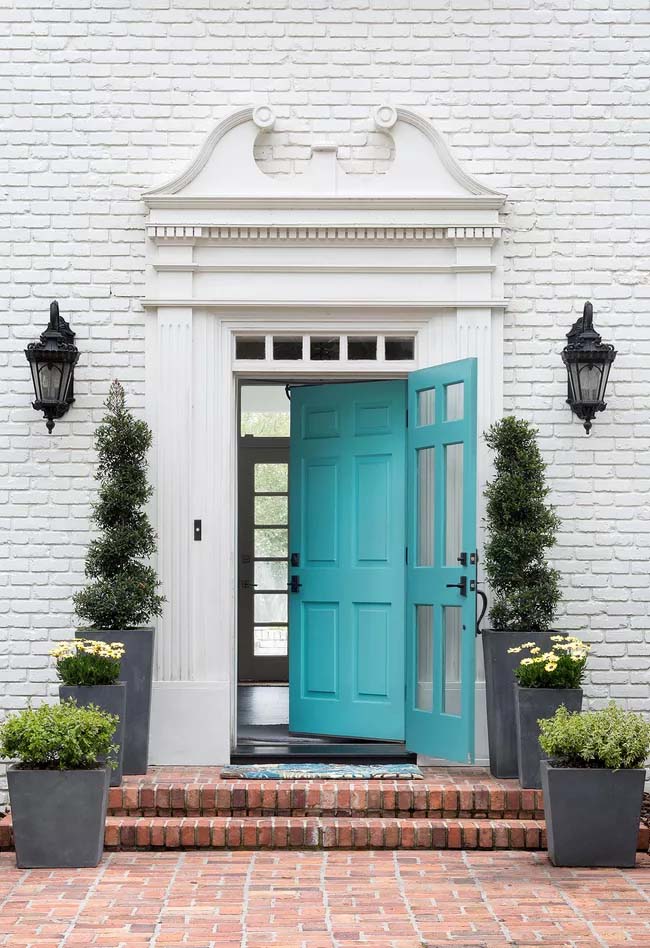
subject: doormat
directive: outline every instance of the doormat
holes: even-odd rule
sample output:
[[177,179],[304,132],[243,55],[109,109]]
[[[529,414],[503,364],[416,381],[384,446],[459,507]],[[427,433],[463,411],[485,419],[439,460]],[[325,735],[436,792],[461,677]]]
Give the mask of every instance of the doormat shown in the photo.
[[221,772],[221,778],[284,780],[295,780],[299,779],[314,780],[334,779],[345,780],[366,780],[370,779],[399,780],[411,780],[424,779],[417,765],[407,764],[365,765],[355,764],[350,765],[331,763],[293,763],[291,764],[267,764],[233,765],[224,767]]

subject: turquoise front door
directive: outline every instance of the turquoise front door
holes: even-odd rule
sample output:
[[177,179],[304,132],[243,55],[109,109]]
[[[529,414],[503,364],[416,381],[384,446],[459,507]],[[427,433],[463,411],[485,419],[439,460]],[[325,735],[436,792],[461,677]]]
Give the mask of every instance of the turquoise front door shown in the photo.
[[290,731],[389,740],[404,739],[404,608],[406,413],[406,386],[402,380],[292,387],[289,485],[290,575],[296,587],[289,595]]
[[475,626],[476,611],[476,359],[468,359],[411,373],[408,380],[408,543],[406,632],[407,656],[406,705],[406,746],[425,755],[469,763],[474,757]]
[[407,381],[325,384],[292,388],[289,484],[290,579],[289,626],[290,730],[294,732],[401,741],[418,753],[459,761],[473,760],[476,532],[476,360],[471,359],[410,373]]

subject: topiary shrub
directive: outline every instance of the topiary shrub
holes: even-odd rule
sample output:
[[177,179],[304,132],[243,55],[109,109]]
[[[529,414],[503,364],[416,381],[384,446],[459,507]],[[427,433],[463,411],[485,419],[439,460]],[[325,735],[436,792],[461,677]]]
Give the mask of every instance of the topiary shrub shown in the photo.
[[642,767],[650,752],[650,725],[641,715],[625,711],[611,701],[607,707],[599,711],[570,713],[562,705],[552,717],[540,720],[540,745],[553,764],[558,766],[580,768],[601,768],[624,769]]
[[90,543],[86,559],[86,575],[92,581],[74,596],[75,609],[78,616],[96,629],[117,630],[136,627],[161,614],[164,598],[156,592],[159,584],[155,571],[145,560],[156,551],[156,537],[144,507],[153,491],[147,480],[147,454],[152,438],[151,431],[146,422],[136,419],[126,407],[124,390],[119,382],[113,381],[105,404],[107,412],[96,433],[95,443],[99,461],[96,476],[100,483],[98,500],[93,509],[93,519],[101,534]]
[[[98,759],[107,757],[118,750],[111,742],[118,722],[117,716],[111,715],[92,705],[80,707],[71,699],[56,705],[43,705],[35,709],[30,707],[9,717],[0,727],[0,757],[19,761],[22,766],[28,769],[50,769],[66,770],[91,769],[98,766]],[[110,766],[115,767],[114,761],[109,761]]]
[[545,479],[546,467],[536,441],[537,430],[526,421],[507,416],[491,426],[484,435],[486,443],[494,452],[495,477],[486,487],[484,494],[487,501],[487,541],[485,547],[485,572],[494,597],[490,615],[492,627],[497,630],[538,632],[548,630],[554,619],[560,598],[559,573],[546,562],[546,551],[554,545],[560,521],[554,510],[546,501],[550,490]]

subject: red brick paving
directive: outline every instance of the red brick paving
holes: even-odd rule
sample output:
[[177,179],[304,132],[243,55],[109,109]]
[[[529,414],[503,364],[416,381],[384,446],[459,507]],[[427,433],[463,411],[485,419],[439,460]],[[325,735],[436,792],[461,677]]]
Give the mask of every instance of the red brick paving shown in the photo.
[[640,855],[636,870],[569,870],[552,868],[543,854],[519,852],[376,852],[235,852],[213,853],[182,852],[178,853],[111,853],[96,870],[16,870],[12,854],[0,854],[0,946],[15,948],[241,948],[458,948],[648,948],[650,944],[650,857]]

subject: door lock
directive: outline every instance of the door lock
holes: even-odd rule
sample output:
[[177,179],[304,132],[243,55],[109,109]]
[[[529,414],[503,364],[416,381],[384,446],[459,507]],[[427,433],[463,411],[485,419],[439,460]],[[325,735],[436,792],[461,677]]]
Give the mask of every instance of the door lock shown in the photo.
[[463,575],[458,583],[454,584],[447,584],[447,588],[459,588],[461,596],[466,597],[467,595],[467,577]]
[[294,575],[290,579],[289,588],[292,593],[298,593],[298,592],[302,585],[299,580],[299,577]]

